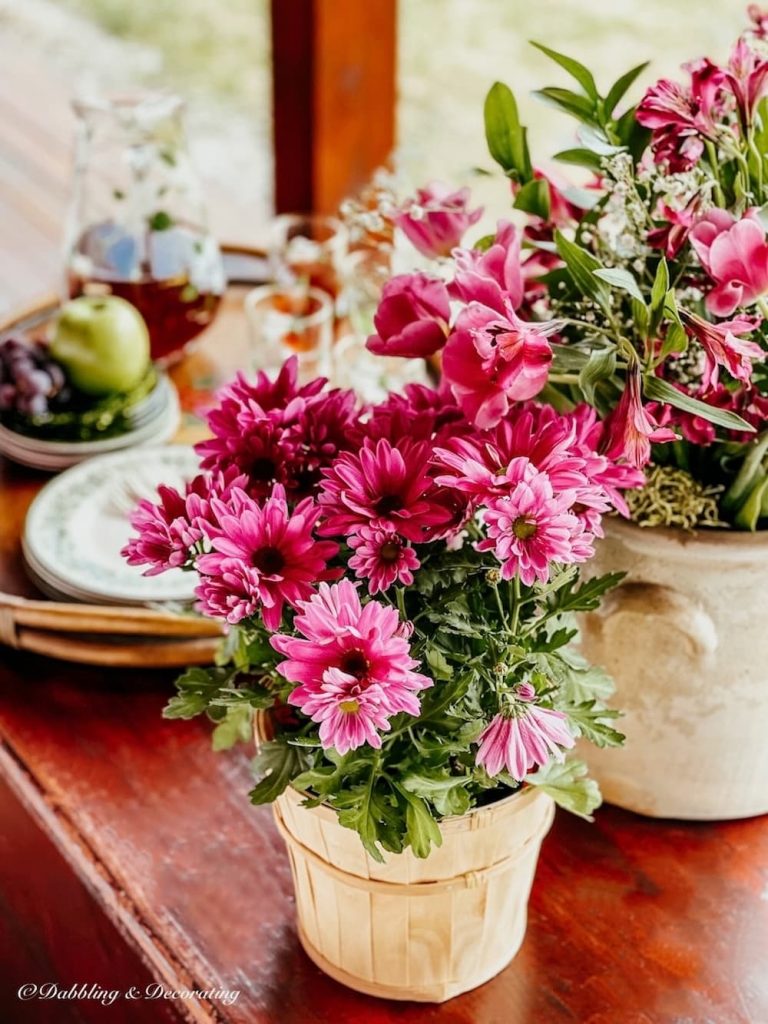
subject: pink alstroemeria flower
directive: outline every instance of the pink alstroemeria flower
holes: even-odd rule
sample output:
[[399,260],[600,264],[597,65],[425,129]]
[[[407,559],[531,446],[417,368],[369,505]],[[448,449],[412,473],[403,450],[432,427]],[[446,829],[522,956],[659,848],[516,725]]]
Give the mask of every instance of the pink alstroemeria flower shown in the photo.
[[748,384],[752,374],[752,362],[756,360],[765,360],[766,354],[759,345],[737,336],[753,332],[760,322],[758,318],[743,316],[713,324],[690,312],[682,310],[681,317],[685,325],[705,349],[706,361],[701,383],[706,391],[717,386],[719,375],[719,367],[723,366],[736,379]]
[[546,383],[552,358],[552,350],[547,338],[562,328],[562,321],[528,322],[518,317],[509,299],[505,299],[503,313],[478,302],[471,302],[459,315],[443,354],[443,373],[466,416],[482,429],[493,427],[507,414],[510,402],[527,400],[537,394]]
[[434,182],[418,190],[415,197],[405,202],[394,218],[396,223],[419,252],[429,258],[447,257],[456,246],[460,245],[461,240],[468,228],[477,222],[482,215],[483,209],[469,210],[470,190],[466,187],[453,191],[450,187],[438,182]]
[[684,66],[692,76],[688,88],[670,79],[662,79],[649,88],[638,106],[636,116],[638,123],[653,130],[652,146],[657,162],[668,162],[672,171],[684,171],[696,163],[703,151],[703,139],[713,139],[717,133],[716,118],[719,112],[723,85],[726,81],[726,72],[705,58]]
[[516,226],[509,221],[499,220],[494,242],[484,251],[476,249],[457,249],[453,254],[456,271],[454,281],[448,286],[451,296],[465,302],[477,301],[500,312],[504,311],[506,298],[516,310],[523,300],[524,286],[521,262],[521,247],[522,237]]
[[756,37],[762,39],[768,38],[768,11],[764,10],[759,4],[752,4],[747,6],[747,13],[754,26],[753,30]]
[[445,344],[450,316],[449,296],[445,285],[439,280],[422,273],[414,273],[395,276],[385,284],[373,322],[377,332],[367,339],[367,348],[378,355],[414,358],[426,357],[438,351]]
[[654,219],[664,221],[662,225],[650,231],[646,237],[649,246],[662,249],[667,259],[674,259],[686,241],[697,220],[697,214],[701,199],[700,194],[695,194],[681,210],[676,210],[662,202]]
[[756,210],[750,208],[738,222],[729,211],[713,208],[690,232],[690,241],[708,275],[715,281],[715,288],[707,295],[705,304],[708,312],[717,317],[728,317],[737,307],[751,305],[768,291],[768,245],[764,228]]
[[476,757],[477,762],[492,777],[498,775],[504,768],[515,780],[522,781],[534,766],[544,766],[552,760],[560,762],[564,760],[563,748],[573,748],[575,740],[568,727],[566,716],[560,711],[541,707],[536,704],[534,688],[529,683],[524,683],[516,688],[514,703],[492,719],[479,738],[480,745]]
[[742,126],[747,129],[752,122],[754,113],[758,103],[768,93],[768,61],[751,47],[742,35],[735,45],[730,57],[727,72],[727,79],[736,99]]
[[677,435],[671,430],[658,424],[642,401],[640,367],[636,364],[628,370],[626,385],[618,404],[605,422],[605,431],[604,454],[610,459],[625,458],[632,466],[641,469],[649,462],[651,454],[651,443],[661,443],[677,440]]

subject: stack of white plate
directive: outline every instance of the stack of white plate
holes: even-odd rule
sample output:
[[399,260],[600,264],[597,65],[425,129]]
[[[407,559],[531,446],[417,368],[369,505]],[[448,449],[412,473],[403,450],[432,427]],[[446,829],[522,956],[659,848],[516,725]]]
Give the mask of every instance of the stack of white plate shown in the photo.
[[161,483],[180,488],[198,472],[199,461],[192,448],[184,446],[164,446],[109,454],[90,459],[61,473],[41,490],[28,511],[22,543],[29,574],[43,592],[54,598],[84,602],[128,605],[192,601],[197,580],[196,573],[173,570],[156,576],[144,577],[142,568],[128,565],[120,552],[132,533],[129,517],[140,498],[156,499],[156,487]]
[[120,434],[89,442],[47,440],[21,434],[0,425],[0,453],[23,465],[50,471],[57,471],[77,464],[96,455],[141,446],[162,444],[173,436],[178,428],[180,420],[180,408],[176,388],[165,374],[161,374],[150,396],[132,413],[130,430]]

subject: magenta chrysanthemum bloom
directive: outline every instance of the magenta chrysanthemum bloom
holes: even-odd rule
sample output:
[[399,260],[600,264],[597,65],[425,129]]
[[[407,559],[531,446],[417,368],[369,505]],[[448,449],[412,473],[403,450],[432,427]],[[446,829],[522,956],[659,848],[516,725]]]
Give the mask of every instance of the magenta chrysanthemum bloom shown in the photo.
[[184,566],[193,558],[196,546],[203,538],[206,525],[216,521],[211,508],[211,496],[226,500],[234,487],[245,487],[245,477],[231,469],[220,473],[199,475],[186,485],[183,495],[175,488],[161,485],[158,489],[159,503],[154,503],[146,499],[140,501],[129,519],[138,536],[130,538],[120,554],[132,565],[147,565],[144,575],[150,576]]
[[292,499],[313,496],[319,482],[321,469],[330,464],[339,452],[355,446],[359,425],[359,412],[353,391],[323,391],[324,379],[317,379],[300,388],[297,384],[297,360],[293,357],[287,361],[274,382],[261,372],[252,384],[241,374],[220,393],[218,407],[209,413],[208,422],[214,436],[196,446],[204,468],[233,466],[248,477],[247,491],[254,497],[268,497],[276,484],[282,484]]
[[369,442],[358,452],[343,453],[323,472],[325,479],[318,499],[323,509],[325,520],[319,531],[322,535],[348,535],[358,532],[362,526],[392,531],[412,541],[428,540],[450,521],[450,514],[436,499],[436,488],[428,472],[431,454],[430,445],[424,442],[404,442],[395,447],[384,438],[374,444]]
[[478,550],[493,550],[502,565],[502,578],[510,579],[517,575],[524,584],[531,585],[536,580],[546,582],[549,578],[552,563],[568,564],[585,560],[593,554],[591,535],[586,532],[583,522],[569,510],[574,497],[567,492],[555,496],[548,474],[538,472],[528,460],[520,458],[510,465],[508,472],[509,479],[517,478],[517,482],[507,497],[494,499],[483,512],[488,537],[477,545]]
[[574,738],[568,729],[566,715],[558,710],[544,708],[533,703],[535,698],[531,684],[522,684],[517,691],[517,699],[512,706],[494,717],[478,739],[480,744],[476,757],[477,763],[483,767],[490,776],[495,776],[504,769],[517,781],[522,781],[532,768],[547,765],[551,760],[564,761],[563,748],[569,749],[574,746]]
[[467,423],[448,386],[443,381],[438,389],[419,384],[407,384],[402,393],[391,393],[386,400],[372,407],[368,421],[362,426],[365,436],[373,440],[386,439],[394,446],[405,440],[413,441],[445,439],[471,430]]
[[278,486],[271,497],[260,505],[241,490],[234,489],[229,502],[211,501],[219,523],[207,530],[214,551],[197,558],[196,566],[203,577],[196,591],[204,612],[233,624],[260,611],[266,627],[272,631],[279,627],[285,602],[294,608],[308,596],[316,582],[333,578],[340,573],[328,569],[327,563],[339,550],[334,542],[316,540],[312,532],[321,512],[312,499],[306,499],[290,510],[282,487]]
[[465,414],[478,428],[485,429],[495,426],[508,412],[511,402],[529,400],[546,385],[552,357],[552,350],[547,338],[562,327],[561,321],[529,322],[518,317],[509,299],[505,297],[503,312],[477,302],[470,302],[460,313],[443,353],[443,372]]
[[373,594],[386,590],[395,582],[410,586],[414,581],[413,573],[421,565],[414,550],[404,539],[394,532],[389,530],[362,527],[359,533],[349,538],[349,545],[355,552],[348,564],[358,578],[367,580],[369,592]]
[[[356,588],[348,579],[331,586],[323,583],[309,600],[302,603],[293,625],[299,636],[275,635],[271,641],[273,647],[288,659],[276,667],[286,679],[299,684],[289,697],[289,702],[305,711],[316,721],[329,722],[321,741],[327,746],[352,743],[346,750],[369,741],[370,726],[380,730],[382,714],[387,719],[400,712],[417,715],[420,709],[419,692],[433,683],[429,678],[415,671],[418,664],[410,655],[406,624],[401,622],[395,609],[372,600],[363,606]],[[355,716],[361,721],[351,724],[342,716]]]

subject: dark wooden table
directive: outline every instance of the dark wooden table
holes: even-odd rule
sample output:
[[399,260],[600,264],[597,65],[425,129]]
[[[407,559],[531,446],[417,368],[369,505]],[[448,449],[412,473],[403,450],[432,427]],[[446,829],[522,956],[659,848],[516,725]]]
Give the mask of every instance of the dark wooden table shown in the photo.
[[[212,754],[204,722],[165,722],[159,713],[171,690],[171,677],[154,673],[128,674],[76,667],[0,648],[0,1022],[11,1024],[150,1024],[183,1020],[232,1024],[634,1024],[768,1024],[768,819],[718,824],[659,823],[606,807],[591,825],[560,812],[544,847],[531,899],[528,935],[514,963],[490,984],[441,1006],[382,1002],[350,992],[324,976],[304,955],[297,942],[289,868],[268,808],[252,808],[246,798],[250,780],[246,754]],[[16,539],[25,508],[44,478],[0,462],[0,587],[25,588]],[[233,316],[235,301],[178,376],[188,408],[196,403],[194,387],[207,387],[242,358],[242,326]],[[82,991],[81,999],[18,999],[20,986],[46,984]],[[205,993],[180,998],[132,998],[146,990]],[[101,1005],[102,991],[120,993],[111,1005]],[[240,993],[230,1006],[221,992]]]

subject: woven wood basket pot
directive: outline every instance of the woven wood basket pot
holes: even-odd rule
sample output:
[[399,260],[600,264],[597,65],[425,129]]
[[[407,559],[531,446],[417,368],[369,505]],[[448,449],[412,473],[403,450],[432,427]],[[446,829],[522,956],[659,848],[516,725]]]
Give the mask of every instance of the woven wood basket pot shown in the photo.
[[525,934],[528,899],[542,839],[550,828],[555,810],[549,796],[531,787],[502,801],[441,823],[443,845],[422,861],[408,850],[379,864],[366,853],[356,833],[339,825],[335,812],[325,807],[303,808],[300,795],[289,789],[273,805],[276,822],[286,842],[295,885],[299,939],[310,958],[329,976],[358,991],[391,999],[441,1002],[484,983],[504,968],[516,954]]
[[612,519],[589,567],[591,574],[620,570],[628,573],[626,580],[606,597],[599,611],[582,617],[582,652],[591,663],[604,666],[617,683],[614,704],[626,713],[618,725],[627,738],[624,748],[604,751],[588,745],[581,751],[608,802],[648,816],[703,820],[733,819],[768,813],[768,535],[713,531],[690,535],[677,530],[639,527]]

